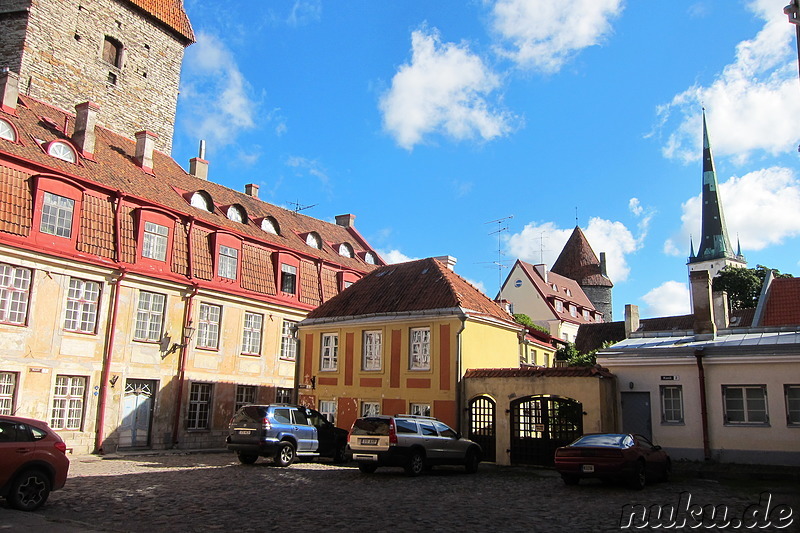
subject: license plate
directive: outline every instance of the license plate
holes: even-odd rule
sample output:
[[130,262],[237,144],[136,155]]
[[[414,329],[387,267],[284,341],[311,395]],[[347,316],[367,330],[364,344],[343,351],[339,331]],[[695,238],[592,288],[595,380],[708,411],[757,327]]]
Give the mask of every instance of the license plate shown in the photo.
[[249,430],[239,430],[236,432],[240,435],[250,435],[251,433],[251,431]]
[[582,465],[582,472],[587,473],[593,473],[594,471],[594,465]]
[[359,443],[363,445],[377,445],[378,443],[378,439],[376,438],[361,438],[360,440],[359,438]]

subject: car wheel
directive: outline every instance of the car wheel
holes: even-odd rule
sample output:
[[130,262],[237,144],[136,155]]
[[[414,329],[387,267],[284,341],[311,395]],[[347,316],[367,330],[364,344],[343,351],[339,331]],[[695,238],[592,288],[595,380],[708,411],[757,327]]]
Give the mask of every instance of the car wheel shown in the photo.
[[15,509],[22,511],[34,511],[44,504],[48,498],[51,488],[50,480],[44,473],[39,470],[27,470],[17,477],[12,484],[6,498],[10,506]]
[[258,455],[253,454],[249,454],[239,453],[238,456],[239,461],[243,464],[249,465],[254,463],[258,460]]
[[275,459],[275,464],[282,467],[288,467],[294,462],[295,458],[295,449],[291,442],[286,441],[282,441],[276,454]]
[[567,485],[577,485],[579,482],[580,477],[572,475],[562,474],[562,478],[563,482]]
[[333,458],[332,457],[334,463],[342,463],[346,462],[346,443],[342,442],[336,446],[334,453]]
[[642,490],[646,484],[646,470],[644,462],[640,460],[636,462],[633,474],[629,481],[630,487],[636,490]]
[[405,466],[405,470],[408,475],[414,477],[418,476],[424,471],[425,467],[425,459],[423,454],[419,451],[413,451],[409,457],[407,465]]
[[480,458],[478,454],[475,450],[469,450],[465,459],[465,471],[469,474],[473,474],[477,472],[480,461]]
[[377,465],[373,463],[358,463],[358,467],[361,473],[371,474],[375,472],[377,468]]

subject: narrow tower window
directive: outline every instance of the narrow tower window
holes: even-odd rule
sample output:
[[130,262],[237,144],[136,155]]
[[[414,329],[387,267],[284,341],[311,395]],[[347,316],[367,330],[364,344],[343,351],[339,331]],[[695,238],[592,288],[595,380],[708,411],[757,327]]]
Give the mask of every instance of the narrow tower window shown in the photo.
[[104,40],[102,58],[105,62],[109,63],[118,68],[122,68],[122,54],[123,48],[121,43],[112,37],[106,36]]

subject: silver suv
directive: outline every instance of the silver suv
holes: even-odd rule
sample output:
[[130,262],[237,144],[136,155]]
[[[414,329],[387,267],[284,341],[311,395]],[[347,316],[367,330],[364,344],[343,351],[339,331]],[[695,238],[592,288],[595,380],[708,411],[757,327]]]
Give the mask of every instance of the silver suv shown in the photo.
[[348,456],[357,462],[361,472],[372,473],[380,466],[402,466],[408,475],[416,476],[432,466],[448,464],[463,465],[468,473],[476,472],[482,457],[482,450],[478,444],[465,438],[445,424],[431,417],[404,414],[392,416],[374,416],[358,418],[353,424],[348,437]]

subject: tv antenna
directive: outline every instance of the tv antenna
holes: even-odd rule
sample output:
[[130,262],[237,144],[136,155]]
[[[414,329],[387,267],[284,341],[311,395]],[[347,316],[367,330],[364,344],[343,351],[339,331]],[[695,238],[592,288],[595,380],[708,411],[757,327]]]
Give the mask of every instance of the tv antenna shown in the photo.
[[544,248],[544,242],[547,237],[546,236],[546,232],[542,231],[540,234],[540,259],[539,263],[544,265],[544,262],[543,255],[545,251],[549,251]]
[[293,206],[293,210],[295,214],[303,210],[309,209],[319,204],[301,205],[298,200],[294,202],[289,202],[289,205]]
[[501,237],[502,233],[509,230],[507,221],[514,218],[513,214],[505,217],[484,223],[487,224],[496,224],[498,225],[496,230],[489,233],[489,235],[497,234],[498,238],[497,261],[491,262],[496,265],[498,270],[498,294],[502,286],[502,270],[509,267],[503,263],[508,261],[503,259],[504,253],[502,250],[502,242]]

